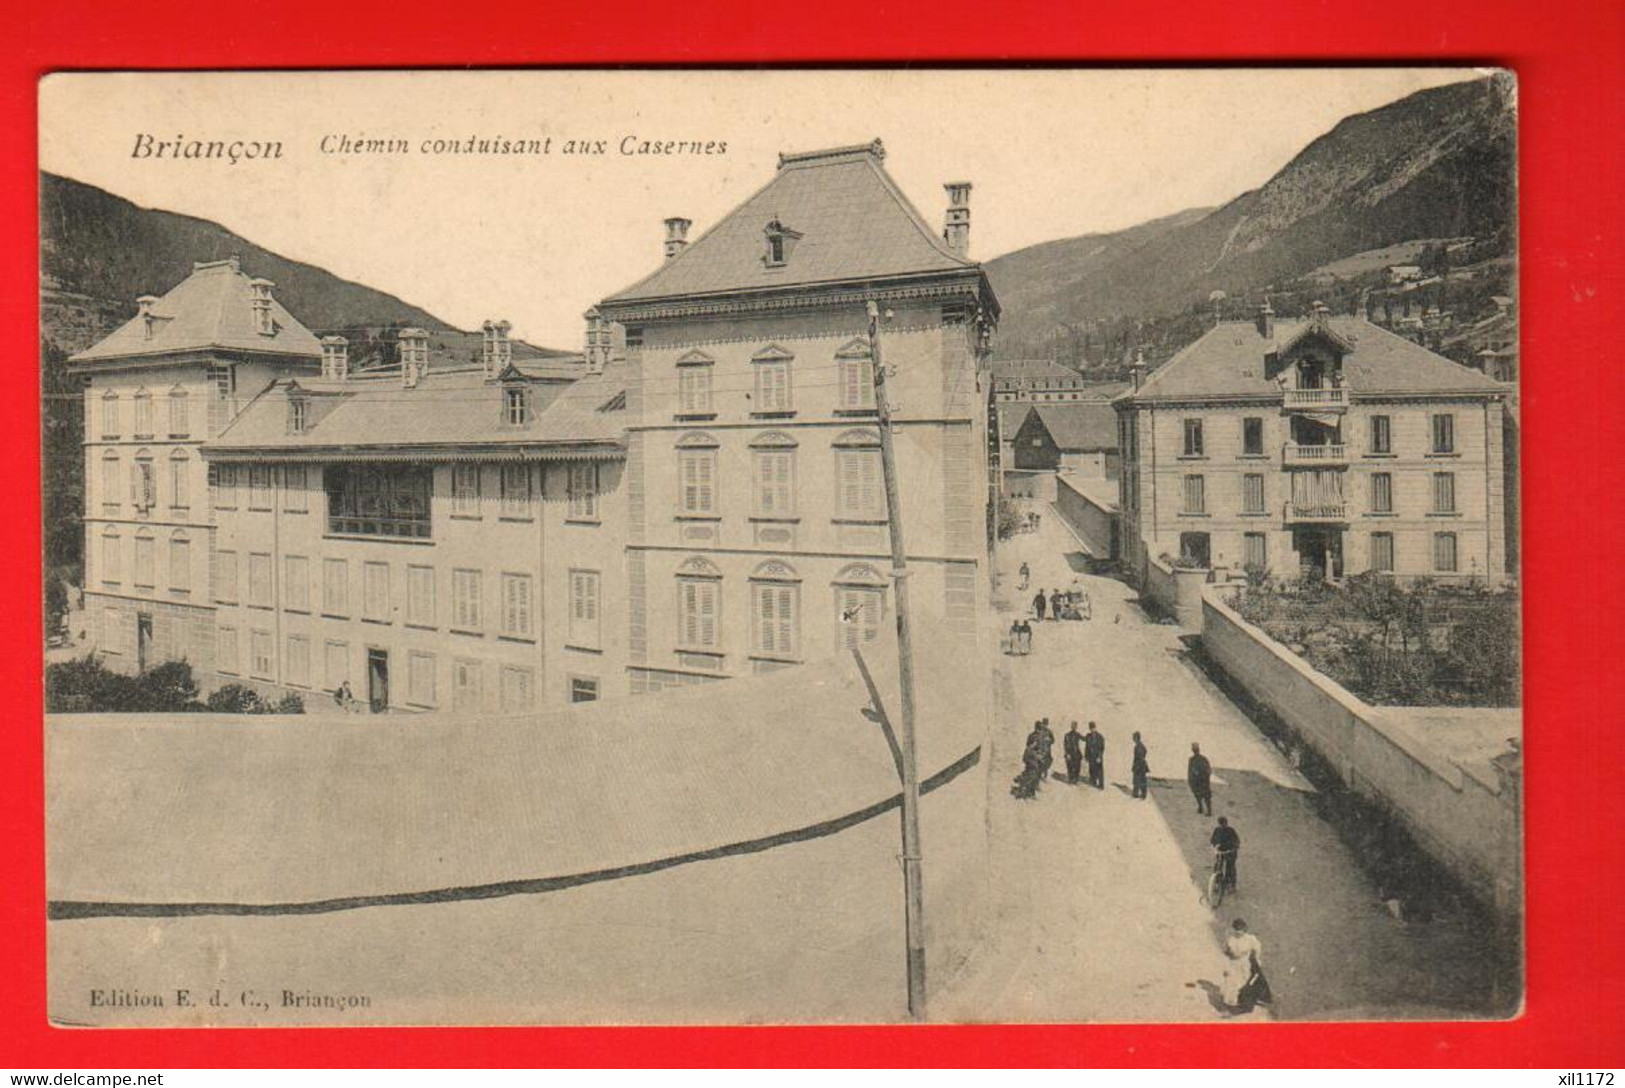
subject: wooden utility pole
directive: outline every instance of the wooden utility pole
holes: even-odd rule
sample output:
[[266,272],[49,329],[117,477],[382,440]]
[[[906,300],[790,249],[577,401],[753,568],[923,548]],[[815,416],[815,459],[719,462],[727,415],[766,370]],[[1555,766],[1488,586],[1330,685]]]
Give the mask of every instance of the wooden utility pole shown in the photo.
[[901,725],[899,738],[901,779],[902,862],[905,897],[905,925],[909,1014],[916,1020],[926,1019],[925,960],[919,812],[919,787],[916,761],[914,684],[906,558],[894,453],[891,412],[886,395],[886,384],[879,333],[880,309],[874,300],[867,301],[868,333],[892,559],[900,686]]

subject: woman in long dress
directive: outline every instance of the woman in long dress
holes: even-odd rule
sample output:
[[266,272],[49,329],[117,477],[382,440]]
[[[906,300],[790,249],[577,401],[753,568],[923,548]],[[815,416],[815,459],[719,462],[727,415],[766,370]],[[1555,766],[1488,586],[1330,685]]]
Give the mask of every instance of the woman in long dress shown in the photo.
[[1243,919],[1238,918],[1233,921],[1224,943],[1224,952],[1227,958],[1222,981],[1221,994],[1224,1004],[1233,1010],[1243,1011],[1243,992],[1259,967],[1262,951],[1261,943],[1257,937],[1248,932],[1247,925]]

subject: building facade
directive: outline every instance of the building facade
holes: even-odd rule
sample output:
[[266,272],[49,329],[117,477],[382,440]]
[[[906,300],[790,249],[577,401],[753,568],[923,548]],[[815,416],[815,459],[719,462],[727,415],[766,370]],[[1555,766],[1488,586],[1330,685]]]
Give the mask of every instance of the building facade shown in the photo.
[[884,313],[879,336],[891,405],[915,607],[969,629],[987,601],[990,477],[987,430],[991,395],[985,363],[998,308],[982,269],[968,258],[969,184],[949,184],[945,230],[932,232],[885,172],[879,141],[869,145],[783,156],[770,183],[690,244],[687,219],[667,220],[663,265],[649,277],[599,303],[597,313],[623,330],[628,372],[627,666],[633,691],[648,691],[785,667],[878,635],[893,616],[889,548],[866,304],[875,301]]
[[191,274],[163,297],[142,296],[136,317],[69,361],[85,386],[85,604],[88,630],[99,657],[111,668],[134,673],[165,660],[189,660],[205,683],[213,670],[216,641],[208,585],[214,528],[202,446],[227,427],[254,392],[277,378],[317,373],[322,351],[319,341],[275,299],[270,281],[249,277],[233,259],[195,264]]
[[1319,307],[1308,319],[1276,322],[1266,306],[1254,322],[1222,322],[1116,400],[1123,462],[1119,496],[1130,559],[1142,568],[1150,557],[1181,558],[1196,565],[1267,571],[1276,577],[1330,577],[1373,571],[1401,576],[1498,581],[1509,575],[1504,448],[1505,387],[1361,319],[1331,316]]

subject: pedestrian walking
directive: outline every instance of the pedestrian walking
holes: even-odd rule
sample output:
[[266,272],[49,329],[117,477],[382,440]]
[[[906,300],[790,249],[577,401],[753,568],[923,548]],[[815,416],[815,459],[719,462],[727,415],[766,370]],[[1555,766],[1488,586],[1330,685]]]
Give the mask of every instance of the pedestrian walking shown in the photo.
[[1044,775],[1043,765],[1042,722],[1035,722],[1033,730],[1028,734],[1023,753],[1023,769],[1013,782],[1010,793],[1018,799],[1030,800],[1035,796]]
[[1201,753],[1199,744],[1193,742],[1191,746],[1192,754],[1188,761],[1187,770],[1187,778],[1189,786],[1197,804],[1198,814],[1212,815],[1211,788],[1211,766],[1207,758]]
[[1228,1010],[1234,1014],[1250,1013],[1258,1004],[1272,1004],[1273,996],[1261,965],[1262,945],[1258,938],[1249,931],[1247,924],[1242,918],[1235,918],[1232,923],[1224,944],[1226,961],[1221,988],[1221,997]]
[[1063,605],[1063,595],[1058,587],[1052,591],[1050,599],[1051,617],[1054,621],[1062,619]]
[[1019,621],[1012,621],[1009,631],[1004,640],[1004,652],[1009,655],[1016,655],[1020,653],[1020,626]]
[[1032,606],[1037,618],[1040,622],[1044,621],[1047,604],[1047,598],[1043,591],[1040,589],[1033,599]]
[[1018,622],[1018,654],[1023,656],[1030,654],[1032,646],[1032,634],[1030,624],[1024,619]]
[[1134,746],[1131,767],[1131,775],[1132,781],[1131,796],[1138,799],[1146,799],[1148,791],[1147,787],[1149,771],[1147,746],[1142,741],[1140,733],[1136,731],[1133,735]]
[[1088,725],[1088,731],[1084,739],[1084,755],[1088,765],[1089,781],[1096,789],[1104,789],[1104,777],[1103,768],[1106,744],[1104,736],[1097,731],[1096,724],[1091,721]]
[[1047,780],[1053,763],[1053,755],[1054,735],[1049,726],[1048,719],[1044,718],[1038,723],[1040,731],[1041,771],[1041,777]]
[[1030,569],[1028,563],[1024,562],[1020,565],[1019,570],[1020,582],[1018,586],[1018,591],[1025,591],[1028,587],[1030,583]]
[[1075,785],[1080,781],[1083,759],[1083,736],[1079,731],[1077,722],[1073,721],[1063,740],[1063,744],[1068,783]]

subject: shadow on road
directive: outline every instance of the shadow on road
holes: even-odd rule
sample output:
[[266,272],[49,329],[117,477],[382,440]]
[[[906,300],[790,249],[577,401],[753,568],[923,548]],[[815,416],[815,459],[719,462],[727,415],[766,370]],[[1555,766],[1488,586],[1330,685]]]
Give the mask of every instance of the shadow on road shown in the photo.
[[1213,864],[1210,837],[1218,815],[1227,816],[1242,838],[1237,870],[1240,891],[1226,898],[1209,925],[1217,946],[1233,919],[1242,917],[1264,946],[1263,961],[1276,995],[1275,1016],[1294,1019],[1342,1019],[1494,1016],[1500,1004],[1496,962],[1486,939],[1465,916],[1412,925],[1393,917],[1351,853],[1316,811],[1314,794],[1280,785],[1256,771],[1215,767],[1214,817],[1198,815],[1184,781],[1153,780],[1150,792],[1184,858],[1190,876],[1189,895],[1200,900]]

